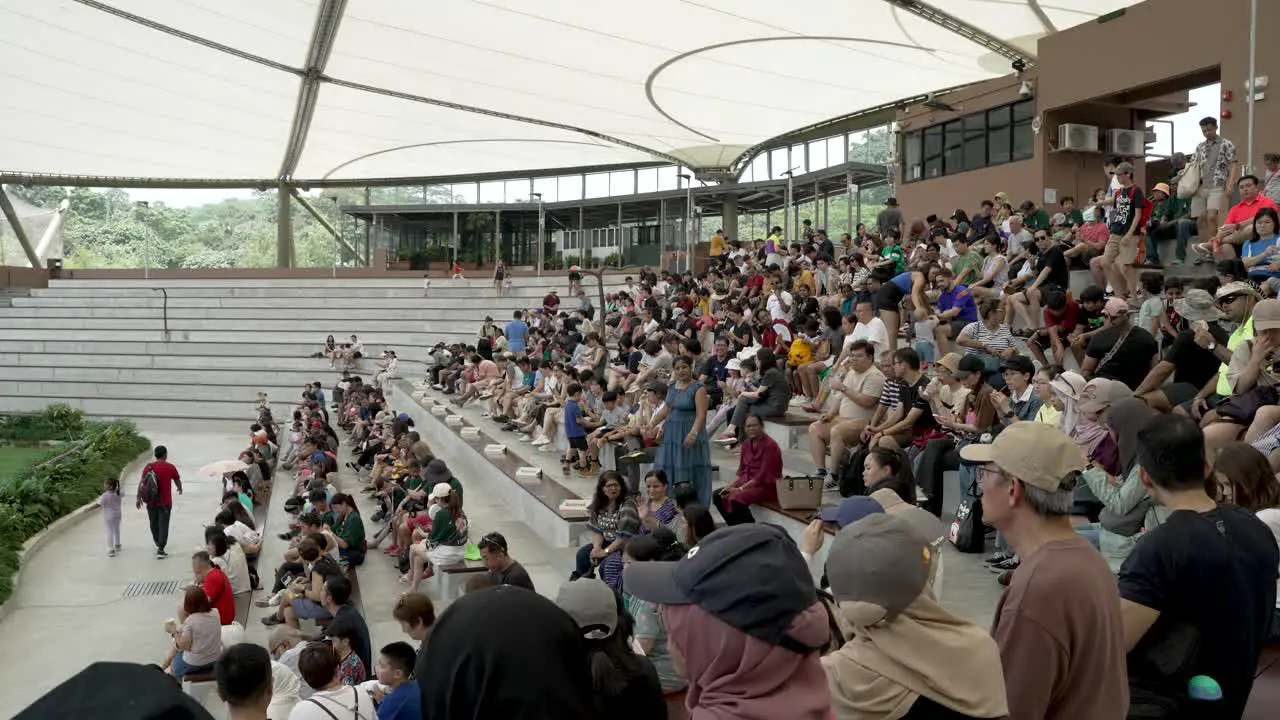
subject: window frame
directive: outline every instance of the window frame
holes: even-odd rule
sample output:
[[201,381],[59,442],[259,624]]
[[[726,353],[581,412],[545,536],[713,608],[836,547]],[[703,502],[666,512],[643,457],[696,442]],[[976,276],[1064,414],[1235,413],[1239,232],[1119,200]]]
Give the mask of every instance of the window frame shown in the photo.
[[961,116],[902,134],[900,172],[904,184],[1034,159],[1038,147],[1032,126],[1037,114],[1033,98],[1020,100]]

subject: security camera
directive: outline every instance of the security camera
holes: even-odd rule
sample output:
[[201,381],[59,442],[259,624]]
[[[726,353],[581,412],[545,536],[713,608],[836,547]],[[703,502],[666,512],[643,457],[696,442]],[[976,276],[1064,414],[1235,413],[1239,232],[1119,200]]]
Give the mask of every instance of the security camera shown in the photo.
[[1033,93],[1033,84],[1029,81],[1021,81],[1019,88],[1019,96],[1024,97],[1030,97]]
[[1025,71],[1027,67],[1027,64],[1025,60],[1021,58],[1018,58],[1012,61],[1011,66],[1015,73],[1021,73]]

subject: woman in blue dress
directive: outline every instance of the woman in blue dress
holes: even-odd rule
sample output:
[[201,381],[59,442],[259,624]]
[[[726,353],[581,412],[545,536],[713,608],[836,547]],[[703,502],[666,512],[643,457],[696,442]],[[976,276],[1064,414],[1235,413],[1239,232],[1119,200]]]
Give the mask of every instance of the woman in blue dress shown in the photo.
[[709,400],[704,384],[694,379],[691,359],[678,356],[673,362],[672,369],[674,380],[668,391],[664,405],[653,417],[650,424],[655,429],[665,421],[661,443],[654,467],[664,471],[674,486],[685,482],[690,483],[696,492],[700,504],[708,507],[711,499],[711,467],[708,437],[705,430]]

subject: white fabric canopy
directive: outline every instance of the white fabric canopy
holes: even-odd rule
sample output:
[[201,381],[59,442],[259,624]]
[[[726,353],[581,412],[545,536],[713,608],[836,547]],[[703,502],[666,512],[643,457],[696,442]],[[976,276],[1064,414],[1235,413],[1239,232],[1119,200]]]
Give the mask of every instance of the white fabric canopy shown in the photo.
[[[992,51],[991,41],[1034,60],[1035,39],[1134,3],[1130,0],[654,0],[638,3],[619,0],[432,0],[0,0],[0,172],[143,178],[347,180],[443,176],[665,160],[696,167],[730,165],[749,149],[798,129],[927,92],[1007,74],[1010,58]],[[986,44],[942,25],[935,9],[988,36]],[[313,100],[301,92],[310,65],[319,84]],[[333,34],[315,33],[326,17]]]

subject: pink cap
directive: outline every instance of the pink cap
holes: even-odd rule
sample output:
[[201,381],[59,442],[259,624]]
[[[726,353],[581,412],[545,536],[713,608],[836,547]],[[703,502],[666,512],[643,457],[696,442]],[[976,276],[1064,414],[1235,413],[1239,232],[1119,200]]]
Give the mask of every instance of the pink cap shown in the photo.
[[1129,310],[1128,302],[1121,298],[1114,297],[1107,300],[1103,309],[1103,315],[1113,317],[1123,313],[1127,314]]

